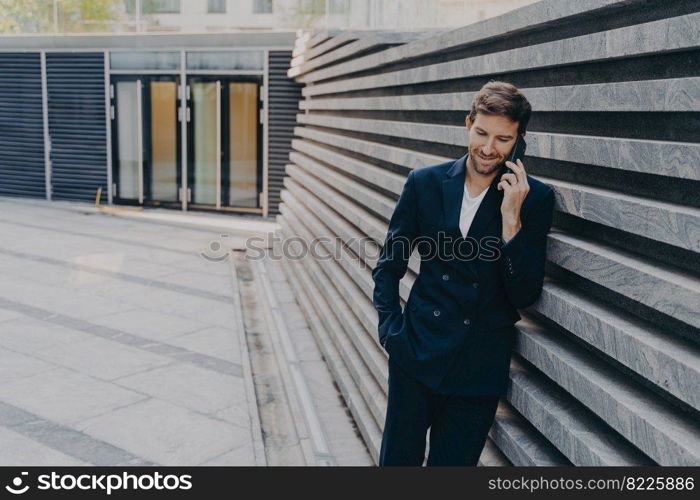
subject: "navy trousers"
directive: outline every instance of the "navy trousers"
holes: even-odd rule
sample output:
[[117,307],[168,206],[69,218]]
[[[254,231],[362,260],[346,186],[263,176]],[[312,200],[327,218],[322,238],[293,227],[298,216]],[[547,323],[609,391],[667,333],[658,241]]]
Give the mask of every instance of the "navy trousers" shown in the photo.
[[430,446],[427,462],[427,466],[476,466],[484,446],[488,432],[494,420],[500,396],[457,396],[437,393],[414,378],[389,358],[389,388],[387,410],[379,461],[379,466],[422,466],[425,458],[426,434],[430,428]]

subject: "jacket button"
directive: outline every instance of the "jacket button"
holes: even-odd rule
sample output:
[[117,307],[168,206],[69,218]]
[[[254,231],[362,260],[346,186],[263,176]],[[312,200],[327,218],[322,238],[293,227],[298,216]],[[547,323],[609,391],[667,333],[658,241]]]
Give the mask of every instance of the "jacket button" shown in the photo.
[[472,284],[473,288],[478,288],[479,284],[476,282]]
[[440,312],[437,308],[433,313],[436,317],[440,315]]
[[443,274],[442,277],[443,280],[445,281],[449,280],[449,275],[447,274]]
[[469,325],[470,324],[470,320],[471,319],[468,318],[464,319],[464,323],[465,325]]

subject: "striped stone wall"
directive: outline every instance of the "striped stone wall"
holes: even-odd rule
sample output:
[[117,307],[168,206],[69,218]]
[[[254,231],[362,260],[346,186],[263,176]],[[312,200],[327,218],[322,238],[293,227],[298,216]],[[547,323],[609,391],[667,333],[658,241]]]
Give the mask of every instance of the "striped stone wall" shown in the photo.
[[[328,238],[304,259],[287,258],[284,266],[313,332],[373,456],[378,456],[386,405],[387,358],[377,341],[371,272],[386,234],[388,222],[409,171],[456,158],[466,153],[465,118],[475,92],[490,79],[506,80],[520,87],[531,102],[534,112],[527,133],[526,171],[556,189],[556,214],[548,242],[548,276],[539,302],[521,313],[507,396],[503,397],[481,461],[486,465],[700,465],[700,3],[681,0],[545,0],[504,15],[452,31],[406,34],[364,32],[301,34],[288,75],[304,85],[278,216],[282,237]],[[418,270],[419,257],[414,253],[399,291],[405,302]],[[346,242],[341,248],[332,243],[333,237]]]

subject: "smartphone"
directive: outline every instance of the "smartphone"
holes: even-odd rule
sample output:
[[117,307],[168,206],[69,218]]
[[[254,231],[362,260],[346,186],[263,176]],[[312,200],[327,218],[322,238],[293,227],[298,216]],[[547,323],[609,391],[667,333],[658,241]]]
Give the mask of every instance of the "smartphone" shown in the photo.
[[[517,159],[523,160],[526,148],[526,143],[522,135],[518,135],[515,143],[507,160],[508,161],[515,163]],[[507,173],[513,173],[511,169],[504,164],[505,169]]]

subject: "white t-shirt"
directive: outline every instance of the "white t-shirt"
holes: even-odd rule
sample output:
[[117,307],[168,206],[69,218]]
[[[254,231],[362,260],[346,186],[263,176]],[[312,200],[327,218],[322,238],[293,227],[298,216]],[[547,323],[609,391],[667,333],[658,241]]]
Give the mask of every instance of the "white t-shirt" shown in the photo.
[[459,225],[460,232],[465,239],[466,237],[475,215],[488,189],[489,188],[484,189],[480,194],[473,198],[470,198],[466,184],[465,185],[460,214]]

